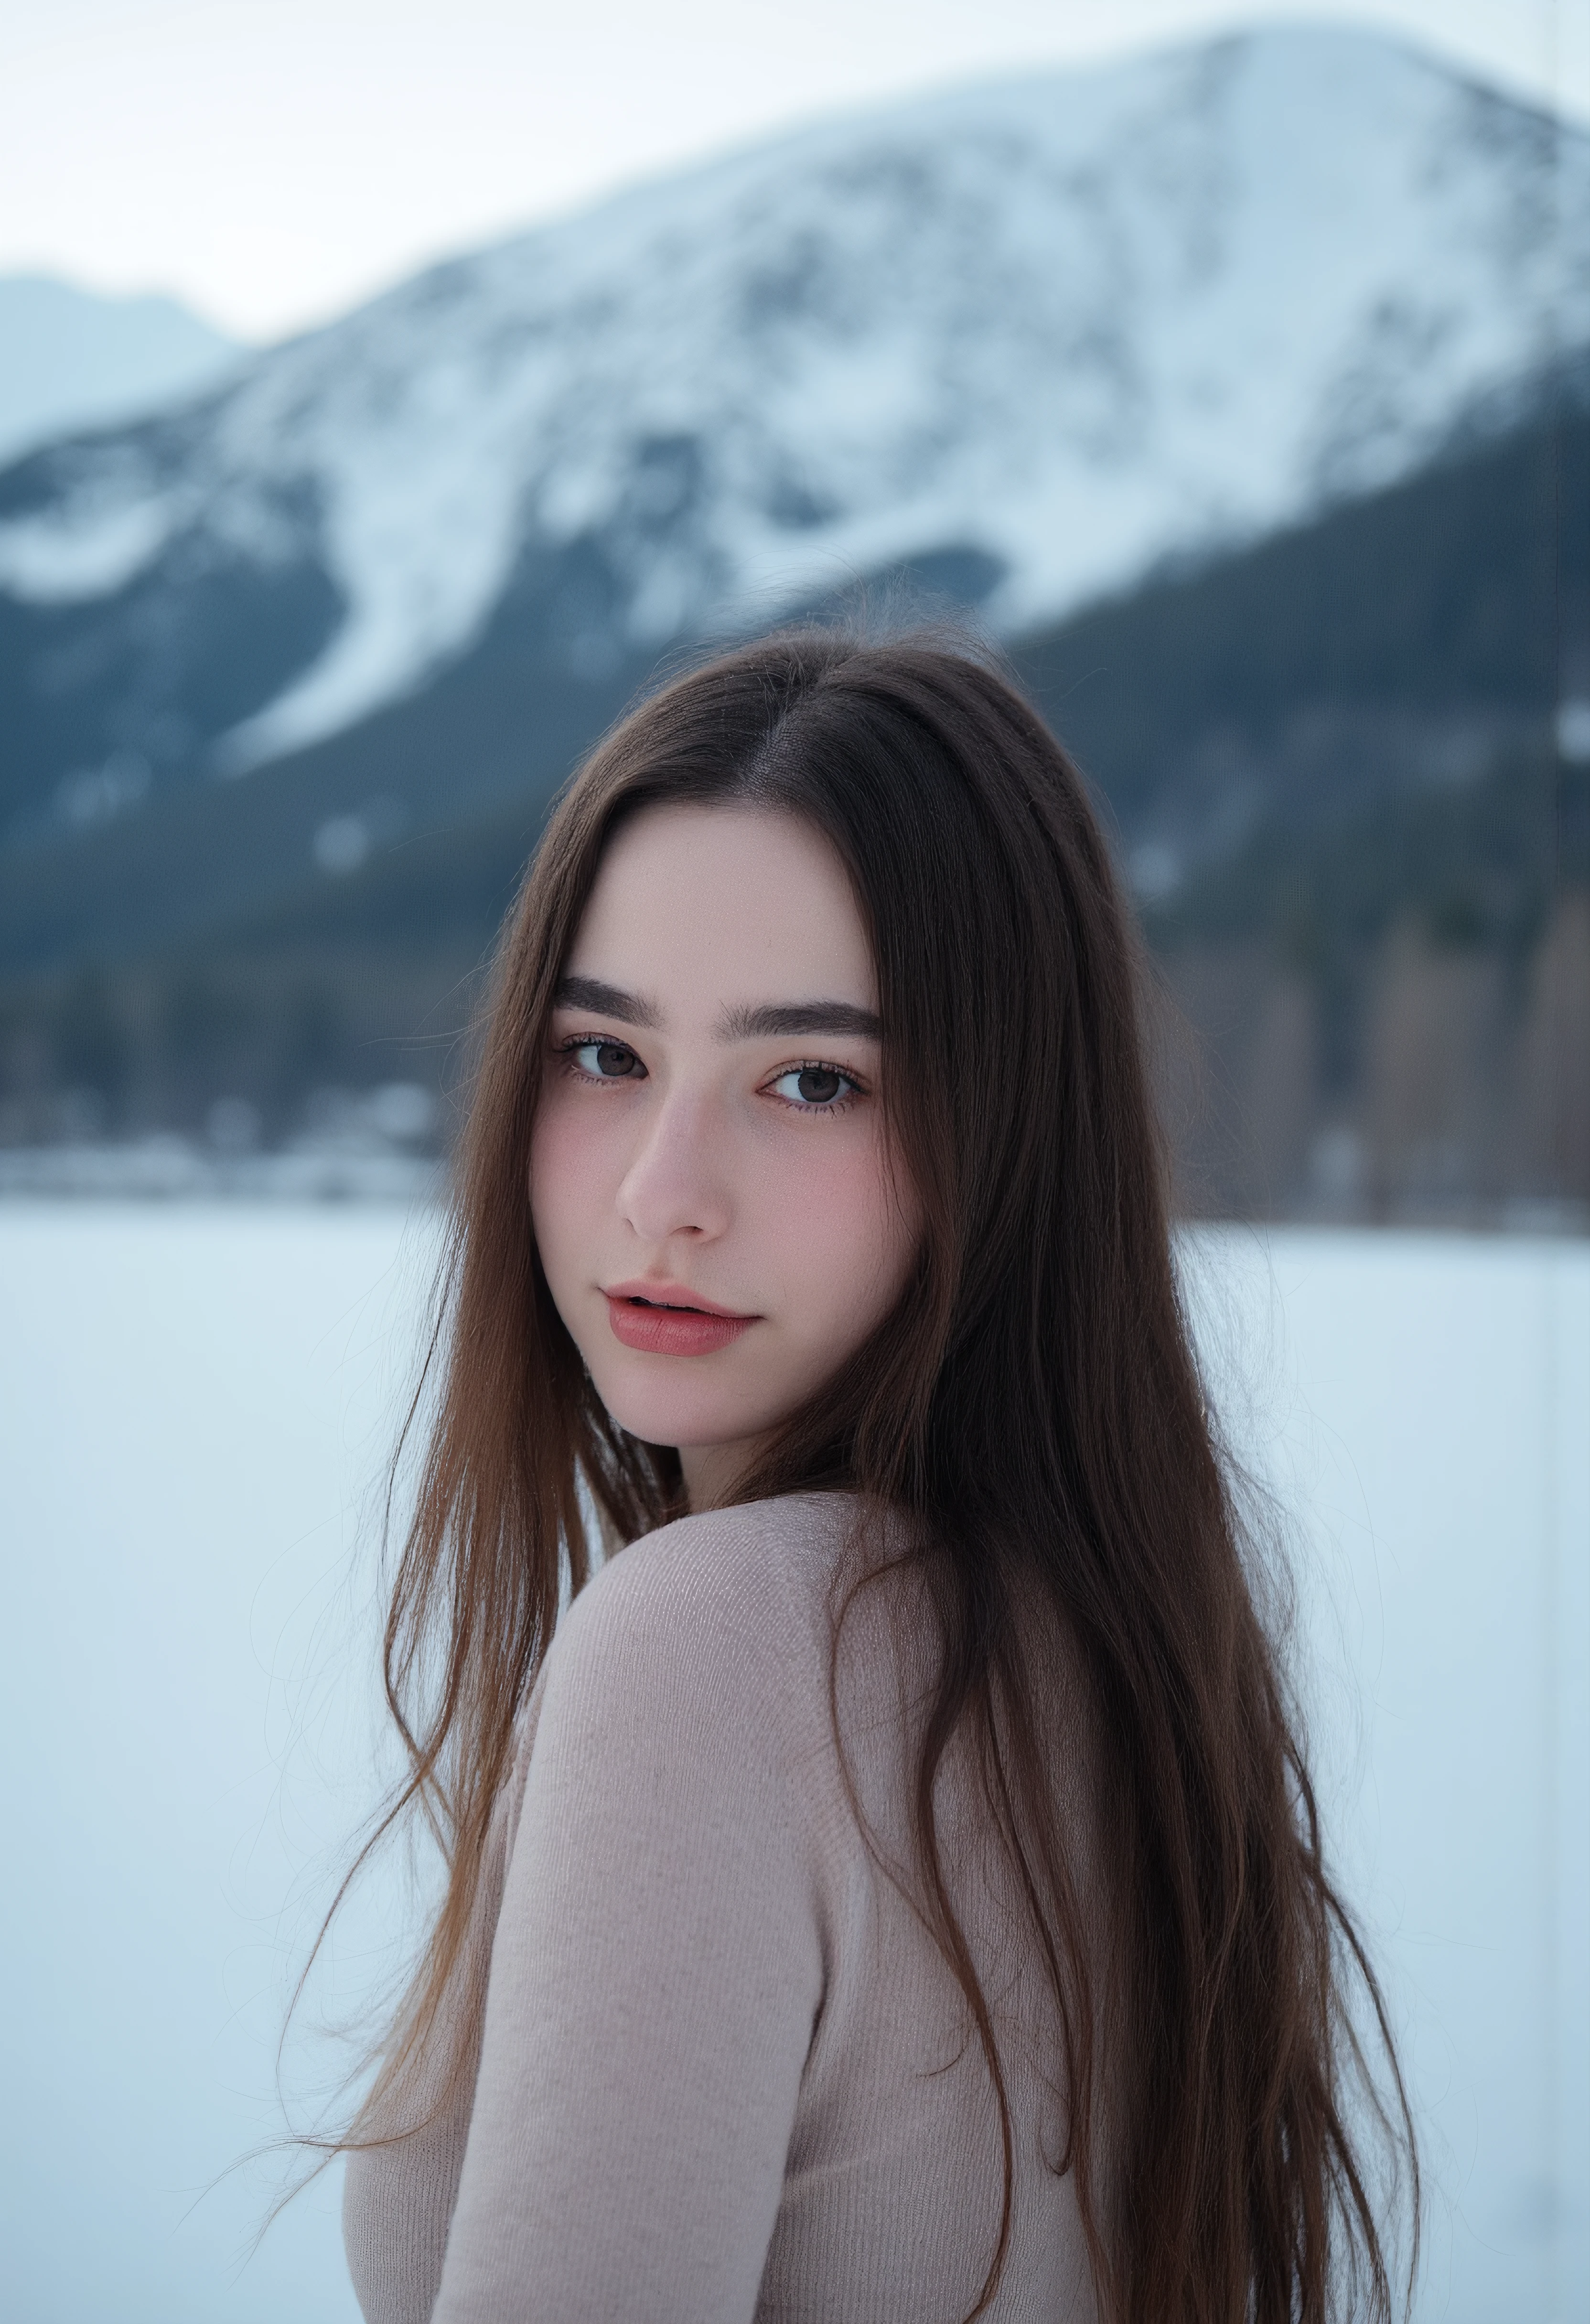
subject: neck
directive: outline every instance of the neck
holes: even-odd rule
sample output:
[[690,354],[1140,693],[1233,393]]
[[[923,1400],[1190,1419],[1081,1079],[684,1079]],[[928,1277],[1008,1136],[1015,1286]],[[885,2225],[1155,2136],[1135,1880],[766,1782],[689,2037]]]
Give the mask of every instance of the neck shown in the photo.
[[694,1514],[727,1505],[755,1455],[761,1440],[753,1438],[720,1445],[679,1447],[679,1457],[689,1511]]

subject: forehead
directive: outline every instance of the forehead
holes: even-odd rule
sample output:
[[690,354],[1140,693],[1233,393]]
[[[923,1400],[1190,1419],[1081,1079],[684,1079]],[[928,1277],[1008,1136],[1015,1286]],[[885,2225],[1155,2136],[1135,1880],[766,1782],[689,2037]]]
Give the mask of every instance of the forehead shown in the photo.
[[590,975],[684,1009],[803,998],[817,993],[875,1009],[876,976],[865,929],[847,872],[828,840],[800,818],[774,808],[672,805],[648,807],[620,829],[605,853],[565,965],[569,973]]

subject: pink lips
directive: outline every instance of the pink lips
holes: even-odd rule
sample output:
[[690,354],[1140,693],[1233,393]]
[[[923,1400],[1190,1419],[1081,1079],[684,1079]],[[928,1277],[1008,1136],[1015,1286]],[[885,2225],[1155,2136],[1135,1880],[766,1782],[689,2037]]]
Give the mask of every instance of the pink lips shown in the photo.
[[758,1317],[725,1310],[679,1285],[635,1282],[618,1285],[606,1290],[611,1329],[621,1343],[642,1352],[693,1357],[713,1352],[733,1342]]

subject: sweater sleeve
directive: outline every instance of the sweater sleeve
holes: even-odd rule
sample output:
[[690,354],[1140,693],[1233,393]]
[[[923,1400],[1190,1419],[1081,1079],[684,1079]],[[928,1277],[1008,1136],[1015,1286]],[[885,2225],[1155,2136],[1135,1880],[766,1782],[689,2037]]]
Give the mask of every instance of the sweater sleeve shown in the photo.
[[734,1587],[735,1561],[693,1555],[692,1534],[723,1519],[690,1519],[620,1556],[578,1600],[555,1643],[492,1955],[477,2091],[434,2324],[749,2324],[776,2218],[800,2080],[822,1995],[823,1959],[813,1849],[800,1793],[812,1755],[795,1730],[769,1576]]

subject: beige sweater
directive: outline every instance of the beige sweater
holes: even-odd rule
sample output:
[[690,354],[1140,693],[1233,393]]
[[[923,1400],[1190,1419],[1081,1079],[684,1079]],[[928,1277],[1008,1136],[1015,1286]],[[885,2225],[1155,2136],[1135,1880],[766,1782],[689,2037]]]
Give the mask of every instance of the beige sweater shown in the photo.
[[[489,1984],[473,2099],[410,2140],[350,2158],[345,2202],[345,2248],[367,2324],[957,2324],[975,2301],[998,2232],[1002,2162],[989,2077],[958,1989],[917,1915],[868,1849],[847,1793],[830,1711],[831,1600],[857,1505],[812,1495],[685,1519],[629,1548],[601,1572],[561,1624],[531,1703],[515,1783],[506,1795],[480,1916]],[[938,1794],[956,1894],[997,2019],[1016,2130],[1014,2233],[992,2318],[1080,2324],[1096,2314],[1072,2182],[1047,2166],[1064,2144],[1064,2100],[999,1858],[988,1847],[965,1768],[951,1766]],[[907,1741],[926,1664],[922,1606],[893,1583],[864,1594],[844,1628],[838,1702],[856,1792],[887,1858],[908,1865]]]

